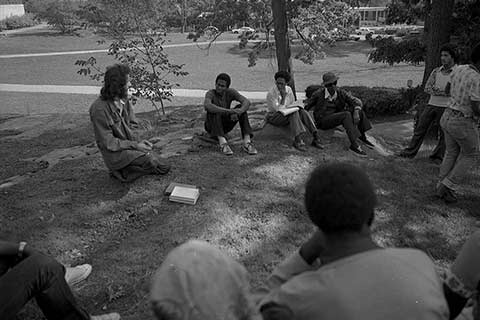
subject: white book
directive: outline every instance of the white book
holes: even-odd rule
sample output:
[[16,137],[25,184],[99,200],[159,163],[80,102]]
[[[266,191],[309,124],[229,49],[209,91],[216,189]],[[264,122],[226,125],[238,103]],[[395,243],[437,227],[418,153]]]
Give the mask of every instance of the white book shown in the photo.
[[198,199],[199,195],[199,189],[195,188],[185,187],[179,186],[175,186],[169,198],[170,201],[183,203],[190,204],[195,204]]
[[280,108],[278,111],[284,115],[285,116],[286,116],[293,113],[298,111],[299,109],[299,107],[292,107],[288,106],[290,107]]

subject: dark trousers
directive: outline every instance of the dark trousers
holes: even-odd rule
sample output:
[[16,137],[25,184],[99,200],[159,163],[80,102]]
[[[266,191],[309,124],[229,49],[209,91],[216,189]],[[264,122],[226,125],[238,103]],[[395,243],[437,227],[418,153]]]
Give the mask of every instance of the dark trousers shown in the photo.
[[[35,254],[15,264],[8,272],[0,275],[0,319],[5,320],[15,319],[16,315],[30,299],[35,298],[45,317],[49,320],[89,320],[90,318],[87,312],[78,306],[70,289],[64,278],[65,271],[63,266],[52,258],[39,254]],[[10,263],[3,258],[0,258],[0,264]]]
[[364,136],[366,131],[370,130],[372,127],[370,122],[363,111],[360,111],[360,120],[357,125],[354,124],[353,117],[352,113],[348,111],[341,112],[335,113],[321,117],[317,117],[315,120],[319,128],[323,130],[327,130],[332,129],[341,124],[345,129],[350,142],[353,147],[357,147],[358,145],[356,141],[360,137]]
[[272,112],[267,114],[266,119],[267,122],[275,126],[289,126],[290,131],[294,137],[296,137],[301,134],[307,132],[315,136],[317,132],[317,129],[309,113],[301,107],[298,111],[285,116],[280,112]]
[[134,160],[127,166],[119,170],[112,171],[112,175],[118,179],[123,182],[130,182],[135,180],[142,176],[149,175],[163,175],[169,172],[171,167],[167,164],[160,160],[159,156],[153,152],[149,152]]
[[[250,125],[247,112],[238,115],[238,120],[232,120],[231,114],[211,113],[207,112],[205,123],[205,130],[211,135],[216,137],[220,136],[224,137],[226,133],[231,132],[238,122],[241,130],[242,138],[248,135],[253,136],[253,131]],[[237,106],[237,108],[241,106]]]
[[[427,133],[430,126],[433,122],[440,123],[440,120],[446,108],[428,105],[427,105],[420,116],[418,123],[414,130],[414,132],[408,147],[403,150],[403,153],[412,157],[414,157],[418,152]],[[443,130],[439,127],[439,139],[437,144],[435,148],[430,157],[433,158],[443,159],[445,151],[445,142]]]

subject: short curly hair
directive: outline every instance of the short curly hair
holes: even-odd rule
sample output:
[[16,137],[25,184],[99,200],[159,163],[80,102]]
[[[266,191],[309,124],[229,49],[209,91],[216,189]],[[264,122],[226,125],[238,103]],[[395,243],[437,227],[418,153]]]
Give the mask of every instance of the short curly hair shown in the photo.
[[229,88],[231,83],[231,77],[226,73],[221,73],[217,75],[215,82],[215,84],[220,80],[224,80],[226,83],[226,87]]
[[452,44],[444,44],[440,49],[440,53],[443,52],[447,52],[451,56],[454,61],[454,62],[458,62],[458,52],[456,47]]
[[126,98],[128,94],[128,89],[126,88],[128,76],[130,72],[130,68],[126,65],[122,64],[117,64],[108,67],[104,76],[104,82],[103,86],[101,90],[101,97],[103,100],[112,101],[116,98]]
[[373,222],[374,210],[376,203],[376,197],[373,185],[364,171],[352,165],[341,163],[336,163],[318,166],[311,174],[306,185],[305,201],[306,209],[311,220],[319,229],[328,234],[348,232],[359,232],[365,224],[369,225]]
[[275,73],[274,78],[276,81],[279,78],[284,78],[287,83],[289,82],[291,78],[290,74],[286,71],[285,71],[282,70]]

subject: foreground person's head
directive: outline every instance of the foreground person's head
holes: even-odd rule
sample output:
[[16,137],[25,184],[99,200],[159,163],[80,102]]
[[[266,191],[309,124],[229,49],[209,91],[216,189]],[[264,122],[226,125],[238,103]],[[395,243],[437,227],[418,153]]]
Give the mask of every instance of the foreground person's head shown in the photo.
[[127,98],[128,94],[129,78],[130,69],[127,65],[121,64],[115,64],[115,65],[108,67],[104,76],[104,82],[103,86],[101,90],[101,96],[103,100],[112,101],[118,99],[123,99]]
[[219,73],[221,74],[217,75],[215,82],[215,89],[217,93],[222,94],[225,90],[229,88],[231,83],[231,79],[229,75],[225,73]]
[[318,166],[311,174],[306,185],[305,201],[306,209],[311,220],[327,237],[341,237],[350,234],[359,234],[368,233],[374,217],[374,208],[376,204],[376,198],[373,186],[368,177],[363,170],[348,164],[337,163]]
[[154,313],[158,320],[202,320],[209,319],[248,320],[258,319],[258,313],[256,313],[250,298],[247,272],[243,266],[223,253],[218,249],[203,241],[190,241],[171,251],[155,274],[151,291],[151,300]]

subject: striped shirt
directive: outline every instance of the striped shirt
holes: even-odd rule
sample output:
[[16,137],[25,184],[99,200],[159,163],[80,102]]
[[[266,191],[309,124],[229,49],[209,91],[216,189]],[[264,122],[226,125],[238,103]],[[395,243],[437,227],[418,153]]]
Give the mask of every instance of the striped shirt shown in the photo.
[[451,97],[448,103],[447,107],[461,112],[467,117],[473,117],[472,105],[471,101],[480,101],[480,72],[473,65],[462,65],[455,68],[450,77],[451,89],[450,91]]

